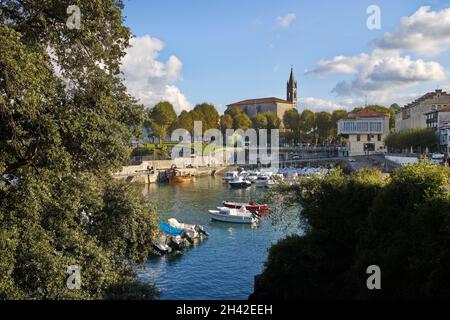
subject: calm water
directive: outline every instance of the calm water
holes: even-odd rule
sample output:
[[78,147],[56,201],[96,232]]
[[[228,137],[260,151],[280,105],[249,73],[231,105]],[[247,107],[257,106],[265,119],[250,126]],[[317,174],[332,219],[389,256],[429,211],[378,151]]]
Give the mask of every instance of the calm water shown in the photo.
[[214,209],[221,204],[223,200],[245,202],[251,199],[257,199],[266,191],[253,187],[247,190],[233,190],[223,183],[220,177],[205,177],[192,184],[178,185],[151,185],[144,192],[156,203],[159,215],[164,219],[173,217],[185,223],[204,225],[210,234],[210,238],[182,254],[151,258],[147,263],[145,269],[140,274],[142,278],[154,282],[162,292],[161,299],[186,299],[190,300],[203,299],[246,299],[253,291],[254,276],[261,273],[263,264],[266,260],[270,245],[284,235],[272,227],[270,220],[264,221],[256,228],[246,225],[238,225],[211,221],[208,214],[208,209]]

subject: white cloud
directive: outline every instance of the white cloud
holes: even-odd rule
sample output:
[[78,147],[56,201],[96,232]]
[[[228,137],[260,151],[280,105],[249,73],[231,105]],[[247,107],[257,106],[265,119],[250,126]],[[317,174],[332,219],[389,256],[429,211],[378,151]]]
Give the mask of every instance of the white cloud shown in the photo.
[[374,42],[378,48],[390,50],[390,49],[414,52],[419,54],[430,55],[436,54],[442,52],[450,47],[450,8],[444,9],[440,11],[431,11],[429,6],[422,6],[412,15],[401,19],[399,28],[394,33],[385,33],[383,38]]
[[305,75],[312,74],[317,74],[324,75],[328,74],[337,73],[352,74],[358,71],[357,67],[363,63],[367,60],[369,56],[364,53],[357,56],[349,57],[340,55],[335,57],[331,60],[320,60],[316,68],[312,70],[305,70]]
[[285,16],[279,16],[276,18],[276,22],[279,27],[284,28],[289,28],[292,23],[296,18],[296,14],[294,13],[289,13]]
[[349,56],[340,55],[328,60],[320,60],[314,69],[305,71],[306,76],[313,74],[320,75],[339,74],[352,75],[353,78],[341,81],[331,90],[339,96],[392,96],[395,92],[398,96],[400,90],[427,82],[441,81],[447,79],[447,75],[442,65],[436,61],[428,61],[421,59],[414,59],[404,54],[409,52],[419,54],[429,55],[439,53],[450,47],[450,8],[439,11],[431,11],[429,7],[421,7],[412,15],[401,19],[399,28],[394,33],[385,33],[383,38],[372,42],[375,46],[372,52]]
[[424,94],[420,93],[397,94],[384,93],[386,94],[372,94],[367,96],[367,101],[366,101],[366,97],[361,97],[338,99],[332,99],[330,100],[312,97],[303,98],[299,99],[299,112],[302,112],[305,108],[315,112],[319,112],[323,111],[332,112],[336,110],[345,110],[350,111],[358,107],[364,107],[366,103],[369,105],[379,105],[388,107],[395,103],[401,106],[403,106],[418,98]]
[[188,110],[192,109],[192,105],[179,89],[175,86],[175,82],[182,79],[181,73],[183,65],[181,61],[175,56],[170,56],[166,62],[162,62],[158,60],[160,52],[164,49],[164,44],[161,40],[145,35],[147,36],[138,37],[131,39],[130,44],[131,45],[122,61],[122,71],[124,75],[124,81],[129,93],[147,107],[152,107],[159,102],[164,100],[171,102],[174,106],[177,113],[183,110]]
[[309,97],[305,98],[300,98],[299,101],[299,111],[301,112],[305,109],[307,109],[316,112],[326,111],[330,112],[336,110],[349,110],[351,107],[347,105],[341,104],[335,101],[322,99],[313,97]]
[[432,61],[425,61],[421,59],[415,60],[408,56],[401,56],[398,51],[394,51],[374,50],[371,55],[363,53],[356,56],[338,56],[329,61],[324,60],[320,61],[315,69],[306,72],[306,74],[316,74],[323,75],[336,73],[353,74],[354,78],[350,81],[342,81],[337,84],[332,91],[340,96],[379,94],[385,92],[396,91],[424,82],[441,80],[446,79],[445,69],[438,62]]

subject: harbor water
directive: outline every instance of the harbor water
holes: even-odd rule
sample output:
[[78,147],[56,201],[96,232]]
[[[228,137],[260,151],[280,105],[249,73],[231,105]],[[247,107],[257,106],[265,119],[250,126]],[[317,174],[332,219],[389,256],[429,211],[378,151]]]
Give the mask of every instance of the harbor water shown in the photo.
[[210,235],[206,240],[180,254],[171,254],[160,257],[151,257],[144,267],[139,273],[142,280],[154,283],[161,291],[161,299],[174,300],[207,300],[214,299],[223,300],[246,299],[253,292],[254,276],[261,273],[268,254],[268,250],[272,244],[286,235],[278,228],[273,227],[270,219],[262,221],[258,227],[247,225],[233,224],[211,221],[207,211],[220,206],[223,200],[238,202],[247,202],[251,200],[257,200],[268,190],[252,187],[246,190],[234,190],[224,183],[220,177],[206,177],[198,179],[195,183],[153,185],[147,186],[143,192],[156,204],[158,214],[162,219],[175,218],[180,222],[204,225]]

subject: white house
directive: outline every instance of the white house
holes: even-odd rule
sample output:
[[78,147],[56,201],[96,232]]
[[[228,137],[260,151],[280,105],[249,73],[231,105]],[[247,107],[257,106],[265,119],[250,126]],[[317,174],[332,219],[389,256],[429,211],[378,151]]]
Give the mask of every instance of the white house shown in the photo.
[[347,118],[338,121],[338,134],[348,139],[347,142],[347,146],[350,156],[364,155],[376,153],[386,153],[385,140],[390,131],[389,128],[389,123],[390,115],[379,112],[365,109],[361,111],[349,114]]

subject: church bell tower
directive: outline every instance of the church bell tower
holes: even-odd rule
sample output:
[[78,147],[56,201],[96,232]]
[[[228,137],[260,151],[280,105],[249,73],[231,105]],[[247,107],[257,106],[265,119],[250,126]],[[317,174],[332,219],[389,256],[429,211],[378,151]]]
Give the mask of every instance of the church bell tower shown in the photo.
[[287,101],[291,102],[292,104],[296,106],[297,104],[297,81],[296,81],[293,69],[293,67],[291,67],[291,71],[289,80],[287,83]]

